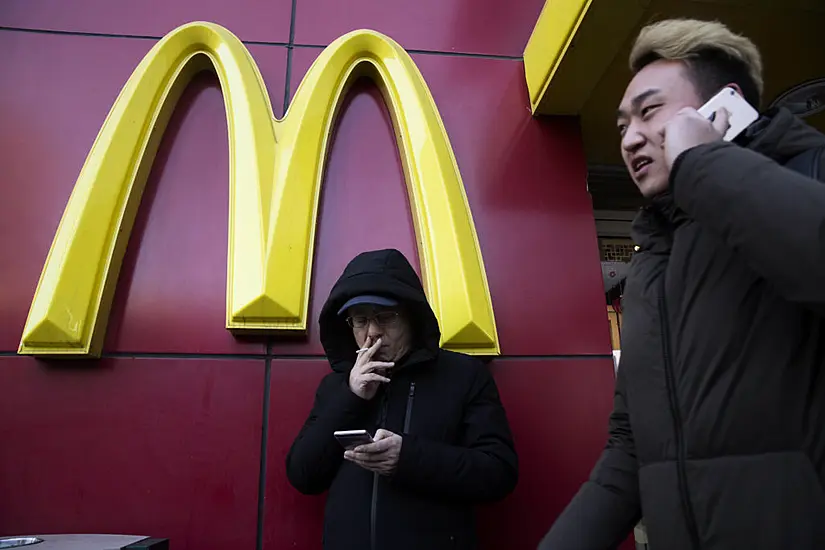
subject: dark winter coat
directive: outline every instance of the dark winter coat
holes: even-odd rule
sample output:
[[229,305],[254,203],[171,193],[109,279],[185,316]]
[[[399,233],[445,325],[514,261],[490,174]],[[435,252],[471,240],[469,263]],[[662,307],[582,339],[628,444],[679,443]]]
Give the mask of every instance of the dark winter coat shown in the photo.
[[540,545],[541,550],[606,550],[625,538],[643,514],[651,550],[825,549],[825,185],[784,168],[782,164],[807,149],[825,146],[825,137],[785,111],[778,111],[753,126],[740,144],[713,143],[691,149],[678,158],[671,173],[671,197],[659,198],[634,221],[634,238],[641,249],[633,258],[623,301],[622,351],[608,443],[592,474]]
[[[469,356],[439,349],[440,329],[415,272],[400,251],[388,250],[361,254],[348,265],[324,306],[320,318],[320,336],[333,371],[321,381],[311,413],[292,446],[286,461],[288,479],[304,494],[319,494],[328,490],[323,537],[325,550],[405,550],[474,549],[477,543],[473,505],[501,499],[514,489],[518,477],[517,460],[508,423],[495,383],[485,363]],[[412,313],[415,336],[413,351],[391,371],[391,381],[370,401],[359,398],[349,389],[348,380],[357,347],[351,330],[336,311],[351,297],[361,294],[379,294],[400,300]],[[396,472],[390,477],[379,476],[343,459],[344,450],[332,435],[335,430],[366,429],[374,434],[381,427],[404,437]]]

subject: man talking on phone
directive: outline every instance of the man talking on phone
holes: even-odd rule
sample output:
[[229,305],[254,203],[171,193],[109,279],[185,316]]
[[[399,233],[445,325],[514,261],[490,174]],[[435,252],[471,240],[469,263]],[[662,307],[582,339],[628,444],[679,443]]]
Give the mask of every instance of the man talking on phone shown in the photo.
[[[493,378],[484,362],[469,356],[440,349],[440,330],[419,278],[405,257],[395,249],[364,252],[351,261],[329,294],[320,316],[320,337],[333,371],[320,382],[311,412],[287,456],[286,466],[289,482],[303,494],[320,494],[328,490],[323,539],[325,550],[468,550],[477,548],[473,505],[501,500],[515,488],[518,476],[517,458],[508,422]],[[374,439],[347,450],[334,433],[352,430],[366,430]]]
[[699,114],[702,105],[728,86],[758,110],[762,92],[762,65],[755,45],[717,22],[672,19],[643,28],[632,49],[630,64],[634,75],[619,106],[617,122],[623,159],[641,193],[650,201],[634,221],[634,239],[639,248],[632,261],[623,300],[622,353],[606,448],[586,482],[540,544],[540,550],[607,550],[621,544],[643,514],[652,550],[825,549],[825,187],[814,165],[825,167],[825,137],[782,108],[768,112],[731,142],[724,140],[732,113],[722,110],[706,117]]

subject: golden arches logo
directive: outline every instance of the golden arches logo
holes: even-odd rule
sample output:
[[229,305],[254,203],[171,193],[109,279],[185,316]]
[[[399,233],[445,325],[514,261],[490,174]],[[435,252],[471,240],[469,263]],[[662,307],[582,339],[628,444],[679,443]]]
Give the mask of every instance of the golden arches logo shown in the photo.
[[156,44],[136,68],[116,100],[93,145],[72,192],[44,266],[22,336],[19,353],[48,356],[99,356],[120,267],[154,156],[175,104],[194,74],[204,70],[215,70],[223,92],[229,133],[230,168],[229,189],[230,198],[226,327],[234,331],[301,331],[306,330],[316,223],[325,158],[335,115],[350,84],[359,76],[369,75],[381,88],[395,127],[412,210],[425,288],[442,328],[442,346],[467,353],[494,355],[500,351],[484,264],[463,183],[444,125],[426,83],[409,55],[391,39],[374,31],[354,31],[339,38],[325,49],[307,72],[283,120],[275,120],[262,76],[246,47],[223,26],[197,21],[175,29]]

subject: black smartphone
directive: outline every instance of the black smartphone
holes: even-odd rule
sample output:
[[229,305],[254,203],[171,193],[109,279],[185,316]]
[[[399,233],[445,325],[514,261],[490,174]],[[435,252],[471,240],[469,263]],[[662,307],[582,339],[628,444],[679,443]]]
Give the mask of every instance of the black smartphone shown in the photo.
[[345,431],[338,431],[334,432],[334,436],[345,449],[351,450],[358,446],[373,443],[373,437],[365,430],[349,430]]

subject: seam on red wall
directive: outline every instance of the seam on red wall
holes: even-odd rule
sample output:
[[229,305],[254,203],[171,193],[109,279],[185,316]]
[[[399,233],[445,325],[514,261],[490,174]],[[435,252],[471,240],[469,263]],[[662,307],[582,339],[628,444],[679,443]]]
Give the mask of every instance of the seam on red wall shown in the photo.
[[[254,360],[259,361],[267,358],[267,353],[249,354],[231,354],[209,353],[174,353],[152,352],[112,352],[108,353],[104,352],[101,357],[104,358],[141,358],[174,359],[221,359],[244,360]],[[71,359],[66,360],[71,362]]]
[[554,360],[581,360],[604,359],[612,359],[613,356],[609,354],[580,354],[576,355],[502,355],[492,358],[497,361],[501,360],[516,361]]
[[58,35],[117,38],[124,38],[150,40],[159,40],[161,36],[143,35],[133,35],[89,32],[69,31],[46,29],[38,29],[19,27],[0,26],[0,31],[8,31],[29,33]]
[[[485,54],[462,52],[418,49],[406,49],[407,52],[411,54],[430,55],[450,57],[476,58],[483,59],[491,59],[515,61],[523,61],[523,56],[512,56],[492,54]],[[316,44],[304,44],[294,43],[290,46],[294,48],[316,49],[321,50],[327,46]]]
[[[124,34],[104,33],[81,31],[70,31],[47,29],[38,29],[19,27],[0,26],[0,31],[20,32],[27,33],[46,34],[70,36],[91,37],[114,38],[149,40],[160,40],[163,36]],[[287,46],[286,42],[258,41],[242,40],[243,44],[254,45]]]
[[294,41],[297,4],[297,0],[292,0],[291,17],[289,35],[289,40],[287,45],[287,60],[285,76],[285,84],[283,108],[283,115],[285,116],[291,100],[290,91],[290,83],[292,67],[293,51],[295,46]]
[[[0,26],[0,31],[47,34],[72,36],[131,39],[148,40],[160,40],[162,36],[103,33],[77,31],[70,31],[43,29],[36,29],[17,27]],[[415,49],[406,49],[408,53],[413,54],[455,57],[523,61],[523,57],[491,54],[483,54],[464,52],[429,50]],[[290,42],[258,41],[241,40],[244,44],[249,45],[288,47],[287,75],[289,78],[292,53],[293,48],[324,49],[325,45],[294,43],[294,30],[290,29]],[[288,103],[288,92],[285,96],[285,109]],[[287,93],[289,89],[289,81],[286,82]]]
[[[180,353],[146,352],[121,352],[103,353],[101,358],[170,359],[216,359],[247,360],[256,361],[273,359],[278,360],[304,361],[309,360],[325,360],[325,354],[303,354],[273,353],[271,341],[267,346],[267,351],[262,354]],[[556,360],[572,360],[613,359],[611,354],[579,354],[577,355],[501,355],[487,359],[498,361],[502,360],[513,361]],[[21,355],[15,351],[0,351],[0,357],[30,357]],[[77,359],[64,359],[57,361],[69,363]]]
[[[263,403],[263,412],[260,459],[259,484],[257,519],[256,550],[263,550],[265,519],[265,500],[267,468],[267,454],[269,427],[271,368],[271,359],[267,358],[265,362],[264,396]],[[270,352],[270,344],[267,344],[267,351]]]

